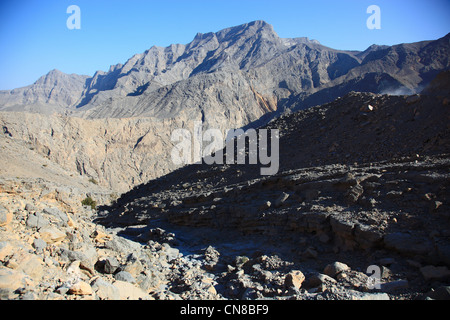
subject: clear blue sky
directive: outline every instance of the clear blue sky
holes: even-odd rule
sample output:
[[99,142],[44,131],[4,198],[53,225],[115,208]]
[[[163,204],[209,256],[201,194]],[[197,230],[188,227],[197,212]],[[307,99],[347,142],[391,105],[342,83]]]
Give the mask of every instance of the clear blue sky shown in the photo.
[[[362,50],[375,43],[391,45],[406,42],[437,39],[450,32],[450,0],[254,0],[88,0],[7,0],[0,3],[0,89],[10,89],[31,84],[52,69],[58,69],[64,72],[92,75],[98,70],[108,71],[110,65],[124,62],[134,54],[143,52],[154,45],[167,46],[172,43],[186,44],[191,41],[197,32],[215,32],[225,28],[256,20],[264,20],[271,24],[281,38],[306,36],[332,48]],[[381,30],[369,30],[365,25],[369,16],[366,12],[367,6],[377,4],[381,9]],[[81,30],[69,30],[65,24],[70,15],[65,12],[72,3],[81,8]]]

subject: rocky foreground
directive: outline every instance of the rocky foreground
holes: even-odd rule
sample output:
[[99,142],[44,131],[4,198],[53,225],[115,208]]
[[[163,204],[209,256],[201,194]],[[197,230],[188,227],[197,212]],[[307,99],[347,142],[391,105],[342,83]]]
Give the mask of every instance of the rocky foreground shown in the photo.
[[[306,299],[449,299],[449,214],[445,208],[447,200],[443,187],[448,188],[449,160],[443,158],[384,165],[380,176],[369,173],[373,168],[358,168],[349,173],[335,168],[311,169],[258,188],[260,197],[271,201],[260,201],[248,191],[251,186],[236,186],[228,195],[240,192],[226,219],[202,219],[214,207],[221,211],[229,200],[226,193],[218,194],[212,192],[210,198],[200,196],[183,198],[184,210],[174,210],[168,221],[154,220],[148,223],[122,227],[115,225],[108,228],[93,222],[96,216],[93,208],[73,203],[73,194],[65,194],[58,189],[31,181],[9,180],[1,183],[0,284],[1,299],[61,299],[65,300],[86,299]],[[365,210],[356,212],[343,207],[342,202],[332,204],[325,194],[332,189],[340,190],[342,201],[354,201],[360,193],[380,196],[364,200]],[[402,201],[403,211],[380,210],[382,200],[394,204]],[[380,288],[374,287],[373,267],[379,274]],[[422,188],[431,179],[436,190]],[[150,201],[149,206],[163,208],[162,202]],[[305,173],[316,176],[312,181],[305,181]],[[304,187],[314,185],[314,191],[309,192]],[[196,225],[192,227],[175,226],[176,224]],[[228,228],[213,228],[226,223]],[[195,209],[204,211],[196,216]]]
[[[56,172],[52,181],[24,175],[3,177],[0,183],[0,290],[2,299],[167,299],[301,299],[305,300],[414,299],[450,299],[450,271],[449,158],[448,101],[445,94],[391,97],[383,95],[352,93],[332,103],[285,116],[270,123],[268,127],[280,129],[280,174],[263,178],[256,166],[214,165],[195,165],[182,168],[130,191],[119,198],[90,184],[59,174],[56,168],[44,158],[38,169]],[[1,143],[6,153],[13,141],[4,129]],[[70,187],[71,179],[78,187]]]

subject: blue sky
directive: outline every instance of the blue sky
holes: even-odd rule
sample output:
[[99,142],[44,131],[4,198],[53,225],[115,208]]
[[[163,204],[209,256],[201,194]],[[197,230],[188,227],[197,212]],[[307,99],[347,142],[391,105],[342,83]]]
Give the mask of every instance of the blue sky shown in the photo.
[[[108,71],[110,65],[126,62],[132,55],[143,52],[154,45],[167,46],[172,43],[186,44],[191,41],[197,32],[215,32],[225,28],[256,20],[264,20],[272,25],[280,37],[306,37],[319,40],[322,44],[336,49],[363,50],[372,44],[394,44],[437,39],[450,32],[450,0],[444,0],[245,0],[99,0],[7,0],[0,3],[0,89],[11,89],[29,85],[52,69],[58,69],[64,72],[92,75],[98,70]],[[369,30],[365,25],[370,15],[366,13],[367,6],[377,4],[381,10],[381,30]],[[81,30],[69,30],[65,23],[70,16],[66,11],[70,5],[77,5],[81,10]]]

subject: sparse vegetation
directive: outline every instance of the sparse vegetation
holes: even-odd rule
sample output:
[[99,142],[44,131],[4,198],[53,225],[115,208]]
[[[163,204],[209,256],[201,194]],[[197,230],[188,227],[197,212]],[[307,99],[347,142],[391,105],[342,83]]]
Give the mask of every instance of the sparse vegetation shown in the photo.
[[97,179],[96,181],[94,178],[90,178],[89,181],[90,182],[96,185],[98,185]]
[[87,197],[81,202],[83,206],[89,206],[94,210],[95,210],[97,206],[97,202],[94,200],[89,196]]

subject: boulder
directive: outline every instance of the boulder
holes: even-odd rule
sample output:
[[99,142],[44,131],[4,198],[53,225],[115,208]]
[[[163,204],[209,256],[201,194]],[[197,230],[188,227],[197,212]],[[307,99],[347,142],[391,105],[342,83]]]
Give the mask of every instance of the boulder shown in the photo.
[[297,270],[293,270],[287,274],[285,278],[285,286],[289,288],[292,287],[297,288],[295,289],[300,289],[305,279],[305,277],[303,273],[301,271]]
[[351,270],[349,269],[351,268],[347,265],[343,263],[339,262],[334,262],[334,263],[327,265],[324,270],[324,274],[325,274],[331,277],[335,277],[339,274],[343,272]]

